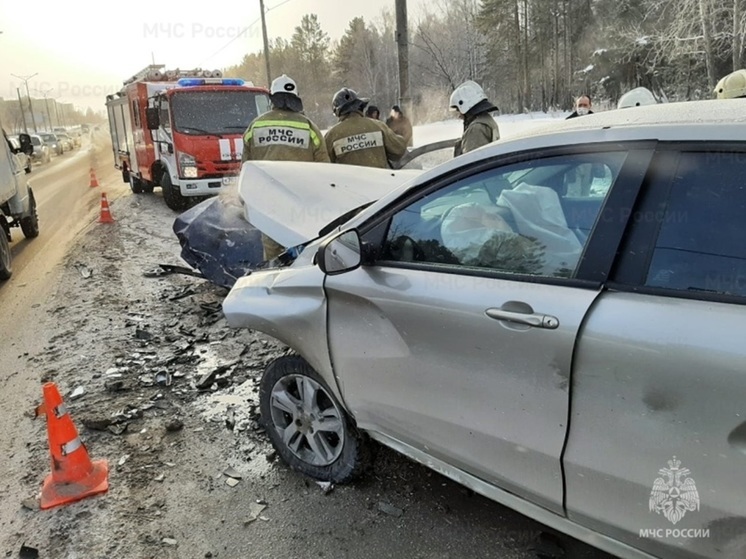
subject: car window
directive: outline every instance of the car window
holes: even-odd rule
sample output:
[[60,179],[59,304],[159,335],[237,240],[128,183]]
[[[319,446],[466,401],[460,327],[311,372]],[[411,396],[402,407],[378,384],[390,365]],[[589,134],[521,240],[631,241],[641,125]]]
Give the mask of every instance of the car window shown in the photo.
[[653,252],[646,280],[647,286],[694,292],[704,292],[746,296],[746,184],[744,180],[746,154],[710,153],[687,153],[681,154],[658,236]]
[[574,277],[584,248],[607,195],[626,157],[626,152],[606,152],[541,158],[491,169],[458,181],[423,197],[397,213],[391,218],[382,253],[383,259],[400,262],[419,262],[471,268],[484,268],[501,272],[552,277]]

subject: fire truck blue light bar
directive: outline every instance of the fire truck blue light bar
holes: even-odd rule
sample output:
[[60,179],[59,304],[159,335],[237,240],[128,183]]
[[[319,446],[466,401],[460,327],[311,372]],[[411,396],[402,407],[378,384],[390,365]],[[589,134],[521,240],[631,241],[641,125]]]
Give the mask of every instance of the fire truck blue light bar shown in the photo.
[[218,78],[182,78],[177,81],[178,86],[185,87],[208,85],[240,86],[245,84],[244,80],[235,78],[226,78],[222,79]]

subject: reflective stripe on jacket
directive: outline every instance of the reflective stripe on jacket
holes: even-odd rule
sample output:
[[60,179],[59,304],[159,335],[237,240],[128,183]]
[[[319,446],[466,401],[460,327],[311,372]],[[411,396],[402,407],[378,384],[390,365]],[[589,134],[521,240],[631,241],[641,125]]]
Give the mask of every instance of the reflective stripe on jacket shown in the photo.
[[353,165],[383,168],[389,168],[389,160],[399,160],[407,151],[406,141],[402,137],[397,135],[387,126],[382,122],[367,118],[358,112],[343,116],[340,121],[328,131],[325,137],[326,144],[331,162]]
[[274,109],[256,118],[249,126],[243,138],[244,147],[242,161],[253,160],[274,160],[281,161],[330,162],[323,136],[318,127],[302,114],[290,111]]

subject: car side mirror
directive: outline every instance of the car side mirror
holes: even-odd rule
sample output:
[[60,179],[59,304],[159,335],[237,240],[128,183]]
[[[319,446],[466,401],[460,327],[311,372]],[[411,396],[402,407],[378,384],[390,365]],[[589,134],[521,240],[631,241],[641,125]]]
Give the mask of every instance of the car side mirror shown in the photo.
[[159,108],[146,108],[146,125],[149,130],[154,130],[158,129],[160,125],[159,116]]
[[325,241],[319,248],[316,259],[320,269],[326,274],[331,275],[335,275],[351,271],[359,267],[362,262],[362,248],[359,233],[355,230],[350,230],[344,232]]
[[32,144],[30,135],[22,132],[19,136],[19,140],[22,152],[29,156],[33,154],[34,148],[33,144]]

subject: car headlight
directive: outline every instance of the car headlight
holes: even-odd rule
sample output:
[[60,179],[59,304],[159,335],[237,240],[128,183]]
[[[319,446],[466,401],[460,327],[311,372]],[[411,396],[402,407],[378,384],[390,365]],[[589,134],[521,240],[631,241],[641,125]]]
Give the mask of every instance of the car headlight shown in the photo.
[[181,170],[181,175],[185,178],[197,178],[198,174],[196,160],[192,155],[181,153],[179,156],[179,166]]

